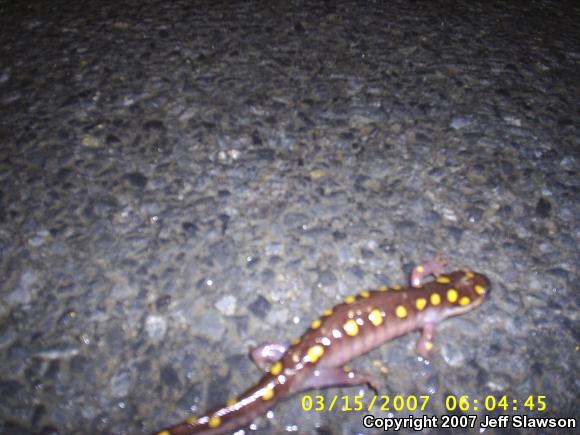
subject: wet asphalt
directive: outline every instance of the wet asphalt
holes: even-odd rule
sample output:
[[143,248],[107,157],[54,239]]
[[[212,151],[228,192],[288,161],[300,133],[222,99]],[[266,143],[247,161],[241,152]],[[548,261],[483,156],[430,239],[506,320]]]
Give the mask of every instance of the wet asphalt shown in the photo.
[[[578,416],[579,376],[579,309],[580,7],[572,1],[286,2],[95,1],[87,3],[56,0],[52,2],[0,2],[0,433],[15,435],[146,434],[221,403],[243,391],[261,376],[247,356],[248,348],[264,340],[287,341],[301,334],[324,309],[361,290],[405,282],[413,264],[442,254],[452,269],[468,268],[487,274],[494,290],[481,308],[440,324],[431,362],[422,361],[413,351],[417,333],[399,338],[354,361],[352,365],[384,379],[384,396],[430,396],[425,411],[372,411],[379,417],[459,414],[445,405],[448,396],[476,399],[463,414],[482,417],[515,414],[567,417]],[[298,395],[257,420],[245,433],[350,434],[375,433],[362,425],[363,411],[304,411],[305,396]],[[315,391],[327,398],[362,395],[367,406],[374,394],[367,387]],[[428,433],[479,433],[478,428],[449,430],[440,427]],[[523,405],[530,398],[538,406],[538,396],[545,396],[545,412]],[[500,433],[537,433],[512,427]],[[506,396],[507,409],[492,404]]]

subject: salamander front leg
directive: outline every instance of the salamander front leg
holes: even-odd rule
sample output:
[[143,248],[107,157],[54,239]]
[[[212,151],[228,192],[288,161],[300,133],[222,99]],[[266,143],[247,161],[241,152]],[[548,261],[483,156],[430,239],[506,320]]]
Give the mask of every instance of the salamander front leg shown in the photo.
[[287,345],[283,343],[271,342],[264,342],[257,346],[250,349],[250,356],[255,365],[263,371],[268,371],[270,366],[281,358],[285,353],[287,349]]
[[435,335],[435,323],[425,323],[423,326],[421,336],[418,340],[416,344],[416,350],[419,355],[425,359],[430,359],[430,354],[433,347],[433,342]]
[[423,283],[424,278],[429,275],[432,275],[436,277],[444,273],[444,267],[447,263],[447,261],[441,258],[437,257],[427,262],[422,262],[413,269],[410,276],[410,282],[411,286],[416,287],[421,287]]
[[301,387],[301,391],[317,388],[321,388],[341,386],[346,386],[366,384],[377,393],[379,392],[382,383],[379,379],[371,375],[361,372],[355,371],[346,367],[342,367],[338,368],[327,368],[315,369],[311,376],[307,378]]

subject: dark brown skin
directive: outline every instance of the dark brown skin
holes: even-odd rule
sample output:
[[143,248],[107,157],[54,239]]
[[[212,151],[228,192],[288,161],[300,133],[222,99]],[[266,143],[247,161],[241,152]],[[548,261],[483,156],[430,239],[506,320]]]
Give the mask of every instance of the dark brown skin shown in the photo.
[[[209,411],[204,417],[190,419],[157,433],[163,435],[224,434],[249,424],[255,418],[273,406],[280,400],[304,390],[341,385],[353,385],[366,383],[376,388],[379,383],[375,378],[367,374],[343,369],[344,364],[389,340],[421,328],[422,334],[417,344],[417,351],[423,358],[428,358],[432,345],[435,324],[446,318],[468,312],[480,305],[490,290],[490,281],[483,275],[472,272],[457,271],[444,275],[440,274],[444,263],[440,260],[433,260],[415,268],[411,277],[414,286],[403,288],[397,286],[370,291],[364,291],[355,296],[348,296],[344,302],[324,312],[320,318],[314,321],[306,332],[288,348],[281,344],[265,344],[252,355],[262,369],[269,365],[269,369],[259,382],[238,397],[235,402]],[[422,278],[429,274],[437,275],[436,280],[424,283]]]

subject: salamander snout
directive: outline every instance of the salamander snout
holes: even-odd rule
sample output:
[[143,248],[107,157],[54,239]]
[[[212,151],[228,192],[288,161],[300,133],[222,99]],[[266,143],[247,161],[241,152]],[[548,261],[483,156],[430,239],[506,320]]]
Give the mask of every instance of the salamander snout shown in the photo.
[[491,290],[491,284],[489,279],[485,275],[474,272],[464,272],[464,275],[460,279],[460,287],[466,295],[467,295],[475,302],[479,303],[488,296]]
[[491,291],[491,284],[489,279],[483,274],[475,273],[473,281],[474,288],[477,294],[482,295],[489,295]]

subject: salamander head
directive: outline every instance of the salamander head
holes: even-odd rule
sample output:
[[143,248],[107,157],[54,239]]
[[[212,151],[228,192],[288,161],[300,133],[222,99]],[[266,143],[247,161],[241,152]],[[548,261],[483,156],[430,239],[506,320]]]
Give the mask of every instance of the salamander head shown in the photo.
[[458,315],[470,311],[478,306],[484,301],[486,296],[490,293],[491,288],[490,281],[485,275],[469,271],[458,271],[445,276],[450,280],[443,291],[442,298],[445,304],[446,317]]

